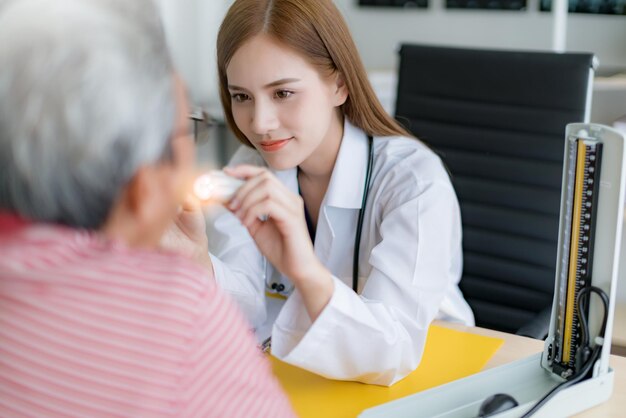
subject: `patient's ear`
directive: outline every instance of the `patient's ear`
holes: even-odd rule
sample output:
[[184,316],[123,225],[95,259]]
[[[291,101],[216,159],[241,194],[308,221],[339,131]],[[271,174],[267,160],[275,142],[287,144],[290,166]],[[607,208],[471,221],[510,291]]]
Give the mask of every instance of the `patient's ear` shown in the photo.
[[122,223],[128,226],[125,232],[135,236],[126,237],[131,241],[145,245],[152,245],[158,243],[165,227],[173,215],[170,208],[174,203],[167,201],[173,198],[168,195],[164,187],[164,174],[162,165],[141,166],[128,183],[119,204],[123,216]]
[[145,181],[144,169],[142,168],[134,175],[128,183],[124,195],[124,204],[128,211],[134,215],[143,211],[142,205],[142,196],[147,195]]
[[159,170],[153,166],[143,166],[136,172],[127,185],[125,192],[125,205],[129,215],[132,216],[137,223],[143,226],[149,225],[154,221],[156,213],[158,212],[161,201],[159,194],[159,184],[160,177],[157,172]]
[[118,197],[102,229],[103,233],[112,238],[120,239],[132,246],[151,247],[158,245],[162,235],[172,222],[176,214],[178,203],[173,192],[171,167],[165,164],[155,164],[139,168]]

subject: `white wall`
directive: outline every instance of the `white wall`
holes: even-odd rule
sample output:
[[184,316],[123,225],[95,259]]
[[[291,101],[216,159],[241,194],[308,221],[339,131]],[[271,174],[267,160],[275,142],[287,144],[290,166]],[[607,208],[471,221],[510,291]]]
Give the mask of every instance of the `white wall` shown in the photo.
[[187,83],[193,100],[196,104],[206,106],[210,109],[212,114],[221,114],[217,89],[216,52],[216,42],[219,26],[232,0],[156,0],[161,10],[166,33],[175,63],[183,78]]
[[619,303],[626,304],[626,210],[624,216],[624,222],[622,230],[622,238],[620,259],[620,263],[617,286],[616,299]]
[[[552,38],[552,14],[538,11],[538,0],[528,0],[528,11],[497,11],[445,10],[445,0],[431,0],[429,9],[406,9],[359,7],[356,0],[334,0],[342,11],[349,25],[367,69],[393,69],[396,64],[396,48],[402,42],[412,42],[459,46],[550,50]],[[567,22],[568,35],[566,50],[571,51],[590,51],[596,53],[602,65],[612,67],[626,67],[626,16],[602,16],[569,14]]]
[[[357,0],[335,0],[336,4],[345,16],[365,64],[368,70],[394,70],[396,66],[396,48],[402,42],[416,42],[460,46],[550,50],[552,34],[551,14],[538,11],[538,0],[528,0],[528,11],[503,11],[446,10],[444,6],[445,0],[430,0],[430,7],[426,9],[365,8],[357,6]],[[176,64],[190,87],[193,99],[199,104],[208,105],[214,113],[219,113],[215,59],[215,44],[219,25],[232,0],[156,0],[162,11],[167,34]],[[567,51],[592,51],[598,56],[602,67],[626,67],[626,16],[601,16],[570,14],[568,18]]]

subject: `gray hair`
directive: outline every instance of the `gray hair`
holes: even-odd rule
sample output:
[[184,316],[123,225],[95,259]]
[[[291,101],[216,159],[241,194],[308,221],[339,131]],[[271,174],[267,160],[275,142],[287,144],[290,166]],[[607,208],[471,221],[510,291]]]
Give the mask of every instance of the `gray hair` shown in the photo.
[[0,208],[36,221],[60,223],[93,230],[102,226],[125,186],[141,166],[171,157],[171,138],[175,114],[173,69],[157,8],[148,0],[4,0],[0,6]]

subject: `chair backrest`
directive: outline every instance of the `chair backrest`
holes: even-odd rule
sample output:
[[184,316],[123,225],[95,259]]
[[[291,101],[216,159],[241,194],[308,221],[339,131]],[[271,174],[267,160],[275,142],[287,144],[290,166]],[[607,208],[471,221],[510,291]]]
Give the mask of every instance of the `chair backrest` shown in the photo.
[[587,121],[589,112],[589,101],[594,59],[592,54],[483,50],[412,45],[401,45],[396,111],[396,118],[437,152],[449,169],[461,206],[463,229],[464,270],[460,286],[475,314],[477,325],[502,331],[515,332],[551,306],[555,276],[565,127],[567,123]]

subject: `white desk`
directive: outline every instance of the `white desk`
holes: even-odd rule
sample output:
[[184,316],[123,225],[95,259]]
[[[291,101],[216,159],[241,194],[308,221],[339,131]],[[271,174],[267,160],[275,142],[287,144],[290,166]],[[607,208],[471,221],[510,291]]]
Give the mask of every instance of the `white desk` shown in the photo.
[[[438,325],[473,333],[500,338],[504,339],[504,344],[486,365],[485,369],[491,368],[517,360],[542,351],[544,345],[543,341],[501,332],[480,328],[463,326],[441,322],[437,322]],[[587,418],[622,418],[626,416],[626,357],[612,355],[610,361],[610,367],[615,370],[615,376],[613,392],[609,401],[595,407],[591,408],[576,416]]]

